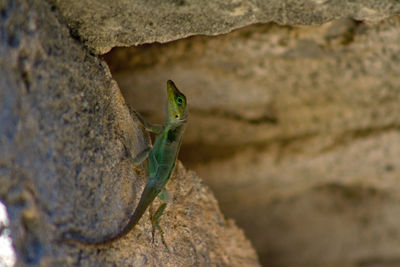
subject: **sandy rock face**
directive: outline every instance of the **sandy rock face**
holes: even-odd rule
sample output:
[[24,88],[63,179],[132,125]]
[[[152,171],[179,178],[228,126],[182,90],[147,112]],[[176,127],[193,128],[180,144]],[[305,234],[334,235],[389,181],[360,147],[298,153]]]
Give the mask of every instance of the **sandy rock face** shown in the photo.
[[[218,146],[237,146],[273,140],[289,140],[321,134],[325,136],[340,135],[347,131],[368,131],[370,127],[387,128],[398,124],[399,77],[400,67],[396,64],[400,49],[396,44],[400,41],[399,20],[394,18],[373,26],[349,20],[335,21],[322,26],[288,28],[271,25],[252,26],[218,38],[196,37],[165,45],[154,45],[128,49],[117,49],[106,57],[113,73],[127,99],[138,108],[156,120],[162,117],[162,113],[158,107],[163,105],[160,82],[172,77],[182,87],[190,100],[191,121],[184,141],[189,144],[202,143]],[[152,101],[147,100],[149,94]]]
[[[253,242],[264,266],[363,266],[400,266],[399,217],[400,99],[400,36],[399,23],[400,4],[397,0],[335,1],[300,0],[240,1],[123,1],[8,0],[0,3],[0,196],[9,211],[12,237],[20,265],[147,266],[258,266],[257,256],[242,232],[221,214],[211,193],[194,173],[178,165],[167,187],[174,196],[161,222],[167,246],[158,238],[152,243],[149,213],[127,237],[109,246],[95,247],[60,242],[59,235],[73,230],[93,240],[114,232],[123,227],[136,204],[146,179],[143,169],[131,167],[127,151],[137,154],[148,145],[148,138],[128,113],[125,100],[151,120],[161,122],[165,80],[173,79],[189,99],[190,117],[181,155],[184,164],[196,170],[214,190],[225,214],[235,219]],[[104,57],[107,63],[97,57],[114,46],[142,46],[115,49]],[[144,44],[171,41],[198,34],[221,35],[216,37],[197,36],[164,44]],[[264,21],[287,25],[259,24],[232,31],[240,27]]]
[[148,212],[136,227],[126,237],[107,246],[89,246],[72,242],[65,242],[60,238],[64,233],[77,232],[89,239],[99,239],[122,228],[135,208],[146,179],[143,167],[134,168],[130,162],[128,150],[135,155],[148,146],[148,136],[143,133],[136,120],[131,118],[116,82],[112,79],[106,63],[89,52],[82,43],[72,37],[57,10],[44,1],[21,1],[1,1],[0,46],[0,197],[6,206],[9,215],[11,235],[17,255],[17,266],[203,266],[207,265],[228,266],[259,266],[257,256],[242,231],[220,213],[216,200],[196,175],[178,164],[168,187],[174,197],[160,223],[164,230],[166,247],[158,235],[152,244],[151,223]]
[[101,54],[108,52],[114,46],[129,46],[155,42],[166,42],[197,34],[215,35],[225,33],[244,26],[257,23],[275,22],[281,24],[321,24],[334,19],[351,17],[357,20],[377,21],[400,13],[400,3],[395,0],[380,1],[376,0],[350,1],[300,0],[257,0],[253,1],[241,0],[226,1],[216,0],[157,0],[153,1],[141,0],[130,1],[122,0],[50,0],[60,11],[73,31],[93,52]]
[[181,158],[185,164],[200,173],[215,192],[225,214],[235,219],[245,230],[258,250],[262,263],[267,266],[363,266],[398,263],[398,227],[400,223],[398,170],[400,114],[400,68],[398,63],[400,52],[400,20],[396,17],[372,24],[347,19],[334,21],[320,26],[284,27],[273,25],[254,25],[219,37],[194,37],[163,45],[155,44],[126,49],[115,49],[105,57],[127,100],[153,120],[161,120],[160,107],[163,101],[158,83],[172,77],[189,98],[190,118],[182,149]]

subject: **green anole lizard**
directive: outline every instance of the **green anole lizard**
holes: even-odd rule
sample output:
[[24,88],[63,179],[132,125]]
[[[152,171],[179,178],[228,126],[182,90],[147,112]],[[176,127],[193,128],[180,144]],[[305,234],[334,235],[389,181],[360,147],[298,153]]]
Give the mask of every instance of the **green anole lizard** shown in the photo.
[[152,218],[153,230],[153,239],[155,228],[158,228],[162,235],[162,231],[158,223],[158,220],[164,211],[166,206],[166,192],[164,188],[170,177],[176,161],[180,147],[188,113],[187,108],[186,96],[180,92],[172,81],[168,79],[167,84],[168,107],[166,121],[164,125],[158,125],[152,124],[147,121],[138,113],[133,111],[133,115],[137,117],[147,131],[157,134],[152,148],[147,148],[132,160],[136,166],[140,164],[145,160],[148,159],[148,179],[138,204],[134,212],[126,226],[117,234],[105,237],[101,240],[88,240],[73,233],[68,233],[64,240],[74,240],[81,243],[98,245],[109,243],[126,235],[138,222],[148,207],[157,196],[163,201]]

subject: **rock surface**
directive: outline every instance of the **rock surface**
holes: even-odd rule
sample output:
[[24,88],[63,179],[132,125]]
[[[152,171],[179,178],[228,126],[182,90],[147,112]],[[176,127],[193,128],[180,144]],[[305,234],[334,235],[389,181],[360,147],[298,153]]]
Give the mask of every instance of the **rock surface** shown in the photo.
[[351,17],[357,20],[378,21],[391,16],[400,14],[400,3],[395,0],[371,0],[347,1],[337,0],[332,1],[320,0],[233,0],[229,1],[219,0],[133,0],[50,0],[61,12],[74,33],[94,52],[100,54],[108,52],[114,46],[129,46],[157,42],[165,42],[178,39],[197,34],[215,35],[225,33],[244,26],[257,23],[275,22],[281,24],[321,24],[334,19]]
[[232,145],[238,147],[251,144],[266,144],[279,140],[283,143],[322,134],[328,138],[323,146],[327,147],[337,141],[329,138],[356,130],[367,134],[370,128],[385,130],[399,124],[400,67],[397,63],[400,52],[399,18],[394,18],[373,26],[348,20],[335,21],[319,27],[281,27],[273,25],[252,26],[218,38],[196,37],[165,45],[156,44],[127,49],[116,49],[106,57],[113,74],[128,101],[155,120],[161,120],[162,112],[159,108],[164,101],[160,93],[160,82],[171,77],[182,87],[190,100],[191,121],[184,140],[188,144],[202,143],[224,148]]
[[162,93],[165,80],[172,78],[188,96],[191,114],[181,158],[185,164],[196,169],[214,189],[225,213],[236,219],[253,241],[265,266],[400,266],[400,200],[399,196],[400,120],[399,18],[400,4],[397,0],[337,1],[302,0],[240,1],[106,1],[48,0],[52,7],[41,1],[0,1],[0,112],[0,196],[8,207],[14,243],[21,265],[76,265],[94,266],[106,263],[110,265],[187,265],[250,266],[258,264],[256,256],[242,233],[229,221],[224,220],[211,194],[194,174],[179,165],[168,187],[174,194],[170,208],[163,218],[167,249],[158,238],[152,245],[149,215],[124,239],[108,247],[90,247],[56,242],[61,232],[78,231],[92,239],[120,229],[136,202],[144,183],[143,172],[130,166],[123,140],[130,140],[128,146],[134,154],[142,150],[148,141],[135,122],[131,122],[118,88],[104,62],[89,52],[102,55],[115,46],[129,46],[155,42],[166,42],[197,34],[216,35],[257,22],[314,25],[332,21],[321,26],[296,27],[268,24],[251,26],[219,37],[194,37],[163,45],[157,44],[114,50],[106,58],[126,100],[150,119],[161,120]]
[[208,265],[227,266],[258,266],[257,257],[249,242],[232,221],[226,220],[220,212],[214,197],[193,172],[188,172],[179,163],[168,187],[174,196],[161,221],[165,234],[166,248],[157,235],[155,242],[151,244],[151,223],[147,212],[137,227],[124,238],[110,245],[98,247],[60,241],[61,234],[74,230],[89,238],[98,238],[117,231],[124,225],[136,204],[146,180],[142,168],[133,168],[128,157],[128,150],[135,155],[147,146],[148,138],[129,114],[123,98],[104,61],[93,55],[77,40],[73,38],[58,12],[44,1],[10,0],[0,2],[0,197],[7,207],[13,244],[17,254],[17,266],[178,266]]
[[160,82],[171,77],[189,98],[190,117],[181,155],[184,164],[196,170],[214,190],[224,213],[233,218],[242,226],[258,250],[261,261],[266,266],[394,266],[400,265],[399,235],[400,215],[399,181],[400,167],[397,158],[400,158],[400,62],[400,19],[395,17],[372,25],[348,19],[338,20],[319,26],[286,27],[274,25],[255,25],[219,37],[194,37],[162,45],[157,44],[115,49],[105,57],[127,100],[152,120],[160,120],[162,115],[159,108],[162,104]]

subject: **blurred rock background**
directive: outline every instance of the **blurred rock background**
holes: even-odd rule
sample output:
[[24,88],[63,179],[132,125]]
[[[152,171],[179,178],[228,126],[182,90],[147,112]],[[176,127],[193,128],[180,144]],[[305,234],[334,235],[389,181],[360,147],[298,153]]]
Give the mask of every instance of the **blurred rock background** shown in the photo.
[[225,214],[235,219],[253,242],[264,266],[400,266],[400,199],[399,195],[400,153],[400,19],[396,17],[375,23],[346,19],[335,20],[320,26],[279,26],[275,24],[252,25],[218,37],[197,36],[165,44],[154,44],[128,48],[113,49],[105,58],[127,101],[152,121],[163,121],[163,89],[166,79],[173,79],[188,97],[190,105],[190,118],[180,157],[185,165],[197,171],[214,191]]

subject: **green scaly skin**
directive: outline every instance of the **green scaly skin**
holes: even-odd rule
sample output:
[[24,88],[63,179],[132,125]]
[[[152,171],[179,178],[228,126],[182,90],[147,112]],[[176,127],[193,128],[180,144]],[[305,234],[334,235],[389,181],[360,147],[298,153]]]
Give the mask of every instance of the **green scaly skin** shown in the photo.
[[[133,160],[136,166],[146,159],[148,160],[148,173],[149,177],[137,206],[127,225],[117,234],[105,237],[101,240],[90,240],[83,238],[78,234],[73,233],[69,233],[65,239],[79,241],[80,243],[100,245],[109,243],[122,237],[132,230],[133,227],[137,224],[147,208],[158,195],[163,202],[165,199],[164,188],[170,177],[176,161],[180,147],[187,118],[187,105],[186,98],[177,88],[170,79],[167,83],[168,107],[167,118],[164,125],[154,125],[146,121],[140,114],[133,112],[136,117],[140,120],[146,130],[157,134],[153,147],[146,150],[141,153]],[[154,229],[158,228],[162,234],[162,231],[158,224],[158,220],[166,206],[165,201],[158,209],[152,219],[153,227],[153,240],[154,238]]]

